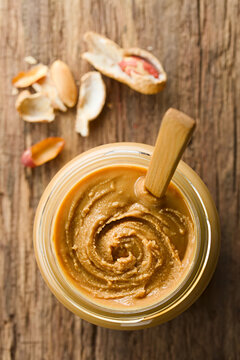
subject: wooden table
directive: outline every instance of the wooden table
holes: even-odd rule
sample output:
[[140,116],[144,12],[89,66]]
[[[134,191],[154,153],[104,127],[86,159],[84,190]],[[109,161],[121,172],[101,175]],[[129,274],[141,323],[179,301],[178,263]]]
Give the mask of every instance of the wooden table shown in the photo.
[[[240,359],[240,229],[239,225],[240,211],[240,110],[239,106],[240,94],[240,0],[234,0],[160,0],[21,0],[0,0],[0,7],[0,130],[0,211],[1,215],[0,232],[0,320],[1,324],[0,349],[0,359],[72,359],[128,360],[133,359]],[[133,141],[154,144],[161,119],[164,113],[171,105],[197,119],[198,127],[193,139],[184,156],[185,161],[197,171],[209,188],[215,200],[220,215],[222,236],[222,249],[216,272],[208,288],[200,298],[190,309],[173,321],[154,328],[132,332],[113,331],[95,326],[79,319],[63,307],[52,295],[42,279],[35,261],[32,242],[32,229],[35,210],[43,190],[56,172],[68,161],[81,152],[101,144],[119,141]],[[92,67],[80,59],[85,47],[82,38],[84,32],[91,29],[106,35],[123,46],[137,46],[149,49],[160,59],[168,75],[168,85],[163,92],[153,96],[142,95],[115,81],[105,78],[108,92],[107,103],[101,115],[92,125],[89,138],[82,138],[74,131],[75,109],[58,115],[52,124],[29,124],[20,119],[14,107],[15,98],[12,94],[11,79],[19,71],[29,68],[22,58],[30,54],[47,65],[56,59],[62,59],[68,63],[78,84],[81,76]],[[56,160],[36,169],[25,169],[20,163],[20,157],[24,149],[47,136],[63,136],[66,140],[66,149]]]

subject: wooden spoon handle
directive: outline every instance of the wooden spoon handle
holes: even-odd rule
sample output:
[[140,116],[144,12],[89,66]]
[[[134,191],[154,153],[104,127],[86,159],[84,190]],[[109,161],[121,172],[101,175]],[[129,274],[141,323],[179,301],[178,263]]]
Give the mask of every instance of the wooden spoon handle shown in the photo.
[[156,197],[162,197],[165,193],[176,168],[189,141],[196,125],[195,121],[184,113],[172,108],[170,108],[164,115],[154,150],[147,173],[145,183],[146,188]]

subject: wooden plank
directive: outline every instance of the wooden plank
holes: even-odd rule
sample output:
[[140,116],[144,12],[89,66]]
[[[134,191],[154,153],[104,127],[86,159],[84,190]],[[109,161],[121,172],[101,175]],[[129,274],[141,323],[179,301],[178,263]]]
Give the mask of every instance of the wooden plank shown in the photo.
[[[141,359],[237,359],[240,353],[239,288],[240,262],[239,220],[240,216],[240,118],[238,102],[240,97],[240,49],[239,0],[194,0],[147,0],[111,0],[38,0],[1,0],[0,8],[0,186],[0,358],[5,359],[112,359],[116,360]],[[154,145],[161,117],[170,106],[177,108],[198,119],[198,127],[184,158],[201,176],[213,194],[220,214],[222,234],[222,250],[217,270],[209,287],[201,297],[189,310],[173,321],[155,328],[132,332],[113,331],[97,327],[79,319],[67,310],[53,297],[41,278],[34,258],[32,242],[32,228],[35,210],[41,194],[51,178],[65,163],[83,151],[100,144],[117,141],[137,141]],[[151,47],[154,54],[161,60],[169,78],[168,85],[162,93],[152,96],[141,95],[110,79],[105,79],[108,90],[108,103],[100,117],[91,124],[90,138],[82,139],[74,130],[75,110],[59,115],[53,124],[28,124],[20,120],[14,108],[15,97],[11,95],[11,79],[18,71],[28,68],[22,59],[28,54],[47,64],[58,58],[68,62],[78,83],[81,75],[91,67],[80,59],[80,53],[86,49],[81,36],[88,30],[95,30],[113,39],[123,46]],[[33,170],[23,169],[19,161],[22,151],[31,144],[51,135],[65,137],[67,146],[65,150],[55,161]]]

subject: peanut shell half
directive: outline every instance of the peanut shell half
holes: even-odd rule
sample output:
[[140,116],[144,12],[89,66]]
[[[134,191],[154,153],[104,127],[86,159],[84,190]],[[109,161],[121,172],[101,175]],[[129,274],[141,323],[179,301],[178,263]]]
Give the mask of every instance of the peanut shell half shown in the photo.
[[138,48],[124,49],[111,40],[101,35],[94,32],[87,32],[84,36],[84,40],[86,41],[88,48],[87,52],[83,53],[82,57],[95,67],[99,71],[105,75],[126,84],[133,89],[144,94],[153,94],[157,93],[163,89],[167,80],[167,76],[159,60],[148,51]]

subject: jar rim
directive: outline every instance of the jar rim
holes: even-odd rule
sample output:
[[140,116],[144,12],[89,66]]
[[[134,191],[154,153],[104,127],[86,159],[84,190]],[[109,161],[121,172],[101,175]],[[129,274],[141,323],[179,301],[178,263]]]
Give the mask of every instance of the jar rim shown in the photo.
[[[204,270],[209,258],[211,243],[211,228],[207,212],[205,208],[203,200],[194,185],[185,174],[186,169],[198,177],[196,173],[182,161],[180,163],[173,177],[173,183],[183,192],[192,213],[197,231],[197,246],[193,261],[193,264],[177,288],[166,297],[160,301],[142,308],[123,309],[123,310],[101,306],[95,303],[88,297],[83,297],[79,303],[80,292],[71,284],[66,288],[64,282],[59,282],[59,275],[53,271],[53,262],[54,256],[47,247],[51,246],[51,233],[56,212],[56,205],[51,204],[56,196],[57,189],[59,195],[66,185],[65,179],[68,178],[68,192],[86,174],[82,174],[76,183],[76,174],[79,173],[79,165],[82,169],[87,166],[88,173],[92,171],[94,167],[100,158],[102,159],[102,167],[111,166],[106,164],[109,160],[118,159],[126,160],[126,154],[132,161],[141,158],[149,162],[153,149],[150,145],[135,143],[114,143],[96,147],[79,155],[65,165],[54,177],[47,187],[43,194],[37,209],[34,225],[34,246],[36,258],[41,272],[44,278],[54,295],[67,307],[72,311],[83,317],[88,315],[92,318],[102,319],[108,322],[130,324],[140,322],[140,323],[147,322],[177,306],[192,290],[196,285],[201,274]],[[178,176],[184,183],[184,188],[180,186]],[[48,229],[47,234],[43,230],[47,223]],[[52,210],[51,221],[49,221],[49,211]],[[71,293],[66,293],[66,289],[71,290]],[[189,195],[185,189],[191,190]],[[48,222],[46,222],[46,213],[48,217]],[[61,280],[65,279],[62,273]],[[70,296],[75,292],[74,297]],[[72,178],[73,182],[69,182]],[[192,203],[193,198],[195,203]]]

